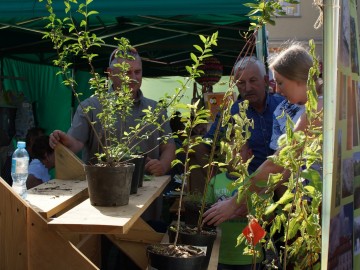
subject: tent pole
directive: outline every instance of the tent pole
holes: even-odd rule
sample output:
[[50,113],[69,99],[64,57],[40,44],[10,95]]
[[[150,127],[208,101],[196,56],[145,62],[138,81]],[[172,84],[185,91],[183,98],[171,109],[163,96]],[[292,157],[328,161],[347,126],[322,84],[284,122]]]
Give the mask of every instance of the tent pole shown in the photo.
[[337,104],[336,100],[337,80],[337,60],[338,46],[339,24],[339,11],[340,9],[339,0],[324,0],[324,46],[324,63],[323,67],[324,83],[324,111],[323,132],[324,136],[323,145],[323,194],[322,217],[322,241],[321,264],[321,269],[328,269],[328,264],[329,240],[332,199],[333,178],[335,137],[336,117],[336,108]]

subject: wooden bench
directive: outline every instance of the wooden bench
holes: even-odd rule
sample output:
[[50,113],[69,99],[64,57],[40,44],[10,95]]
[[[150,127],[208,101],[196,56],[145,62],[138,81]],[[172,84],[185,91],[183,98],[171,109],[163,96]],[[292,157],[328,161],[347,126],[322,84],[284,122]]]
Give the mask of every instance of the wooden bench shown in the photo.
[[73,269],[100,269],[100,235],[104,234],[122,250],[142,269],[147,269],[146,245],[154,243],[159,243],[164,235],[156,232],[146,223],[142,220],[141,215],[162,192],[170,180],[170,176],[155,177],[150,181],[145,181],[143,187],[139,188],[137,194],[130,195],[129,205],[117,207],[98,207],[90,205],[82,163],[71,151],[60,145],[55,149],[56,157],[56,179],[38,186],[28,191],[27,202],[18,196],[6,182],[0,177],[0,269],[50,269],[54,270]]

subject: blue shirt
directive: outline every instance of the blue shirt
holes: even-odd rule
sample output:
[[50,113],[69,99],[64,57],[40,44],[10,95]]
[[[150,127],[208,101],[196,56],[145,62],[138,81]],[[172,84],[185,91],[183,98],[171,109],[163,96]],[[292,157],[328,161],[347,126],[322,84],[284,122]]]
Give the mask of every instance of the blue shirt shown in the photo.
[[301,116],[305,111],[305,105],[303,105],[291,104],[288,100],[284,100],[284,101],[280,103],[274,112],[273,127],[272,136],[270,146],[271,149],[276,150],[278,149],[278,140],[280,136],[286,132],[286,123],[287,119],[286,115],[288,115],[292,120],[295,125],[296,123]]
[[[249,139],[249,146],[252,150],[254,157],[250,164],[248,169],[251,171],[254,171],[266,160],[267,156],[271,155],[275,152],[270,148],[270,143],[272,134],[273,122],[273,114],[276,108],[284,99],[282,96],[275,94],[266,94],[266,100],[265,107],[263,112],[258,112],[250,106],[249,107],[246,113],[249,119],[253,119],[254,123],[254,128],[250,128],[251,135]],[[214,122],[208,132],[205,136],[205,138],[213,138],[215,133],[216,128],[220,115],[219,113],[216,117]],[[244,101],[240,99],[233,103],[231,110],[231,115],[239,114],[239,103]],[[224,128],[220,131],[220,135],[225,130]]]

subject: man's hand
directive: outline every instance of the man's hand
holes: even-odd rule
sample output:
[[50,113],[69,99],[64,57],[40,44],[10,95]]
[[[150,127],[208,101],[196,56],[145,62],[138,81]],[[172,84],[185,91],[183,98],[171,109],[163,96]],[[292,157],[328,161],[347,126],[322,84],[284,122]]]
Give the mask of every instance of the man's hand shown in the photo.
[[63,143],[65,145],[66,140],[67,142],[67,136],[63,131],[59,130],[55,130],[50,134],[49,139],[49,144],[51,148],[55,149],[55,148],[59,143]]
[[61,143],[70,149],[72,152],[76,153],[80,151],[84,146],[84,144],[67,134],[60,130],[55,130],[50,134],[49,139],[49,144],[51,148],[55,149],[56,146]]
[[246,205],[244,204],[237,204],[236,199],[237,201],[237,194],[229,199],[217,202],[211,206],[211,208],[206,211],[203,216],[204,217],[203,222],[203,224],[214,225],[216,226],[220,224],[225,221],[238,217],[246,217],[247,213]]
[[150,174],[156,176],[160,176],[165,175],[166,171],[165,172],[164,166],[160,160],[156,159],[152,159],[148,157],[145,166],[145,171]]

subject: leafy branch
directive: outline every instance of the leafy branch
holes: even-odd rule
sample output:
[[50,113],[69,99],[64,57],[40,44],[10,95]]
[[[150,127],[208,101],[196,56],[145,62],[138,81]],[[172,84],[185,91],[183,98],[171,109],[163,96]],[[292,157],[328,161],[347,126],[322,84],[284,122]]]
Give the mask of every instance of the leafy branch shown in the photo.
[[[287,116],[286,133],[280,137],[278,142],[280,149],[279,154],[268,157],[272,162],[284,168],[289,173],[287,181],[282,173],[270,174],[267,181],[260,181],[256,186],[267,189],[265,193],[257,194],[250,191],[251,181],[245,181],[244,185],[239,192],[241,198],[248,198],[248,208],[251,212],[265,227],[269,224],[269,238],[273,237],[276,232],[284,231],[284,246],[280,253],[280,257],[283,258],[282,264],[284,269],[291,263],[298,269],[317,269],[321,266],[319,260],[321,249],[321,236],[320,213],[322,198],[322,184],[320,175],[322,158],[322,142],[323,138],[320,123],[322,117],[322,110],[318,111],[318,101],[316,79],[319,75],[318,61],[315,56],[314,41],[310,41],[310,52],[313,58],[314,66],[309,70],[306,110],[308,125],[304,131],[293,131],[294,122]],[[278,201],[273,201],[274,192],[280,185],[284,185],[288,188]],[[267,244],[269,248],[274,248],[274,243],[270,239]],[[239,237],[239,241],[245,241],[244,237]],[[272,262],[268,262],[269,267]]]
[[[187,89],[187,85],[204,71],[198,70],[203,59],[210,56],[211,46],[216,44],[217,32],[210,37],[200,36],[205,45],[203,49],[195,44],[196,49],[201,53],[197,58],[194,53],[190,55],[194,62],[192,66],[186,67],[189,73],[187,80],[176,90],[174,95],[165,97],[154,109],[150,107],[144,110],[145,116],[141,119],[137,119],[137,124],[126,131],[122,125],[119,133],[116,129],[116,122],[120,120],[121,125],[129,114],[131,114],[132,94],[129,85],[130,79],[127,73],[130,65],[126,62],[118,63],[113,66],[120,72],[111,76],[117,76],[122,83],[119,89],[109,90],[108,79],[96,72],[93,62],[98,55],[90,52],[96,47],[100,47],[106,43],[88,30],[88,19],[99,12],[90,9],[91,0],[87,0],[79,5],[77,0],[64,0],[66,17],[62,19],[55,14],[52,5],[52,0],[47,0],[46,7],[50,15],[46,18],[49,22],[46,27],[49,31],[45,33],[44,38],[50,38],[59,57],[53,63],[61,68],[58,74],[64,77],[63,83],[71,89],[96,137],[102,151],[97,154],[100,163],[114,164],[120,162],[125,162],[136,150],[141,141],[146,140],[155,130],[162,130],[163,125],[170,119],[165,117],[167,108],[174,106],[179,103]],[[94,108],[92,106],[84,107],[80,101],[80,94],[76,91],[77,83],[71,75],[71,70],[75,58],[85,59],[89,65],[91,77],[89,81],[90,86],[102,107],[102,111],[96,115],[98,121],[92,121],[89,115]],[[129,41],[124,38],[115,39],[118,43],[116,57],[131,60],[135,59],[127,53],[132,48]],[[172,134],[167,134],[158,141],[167,141]],[[75,15],[82,18],[78,25],[74,19]],[[96,129],[95,125],[100,126],[101,133]],[[77,6],[74,13],[73,5]]]

